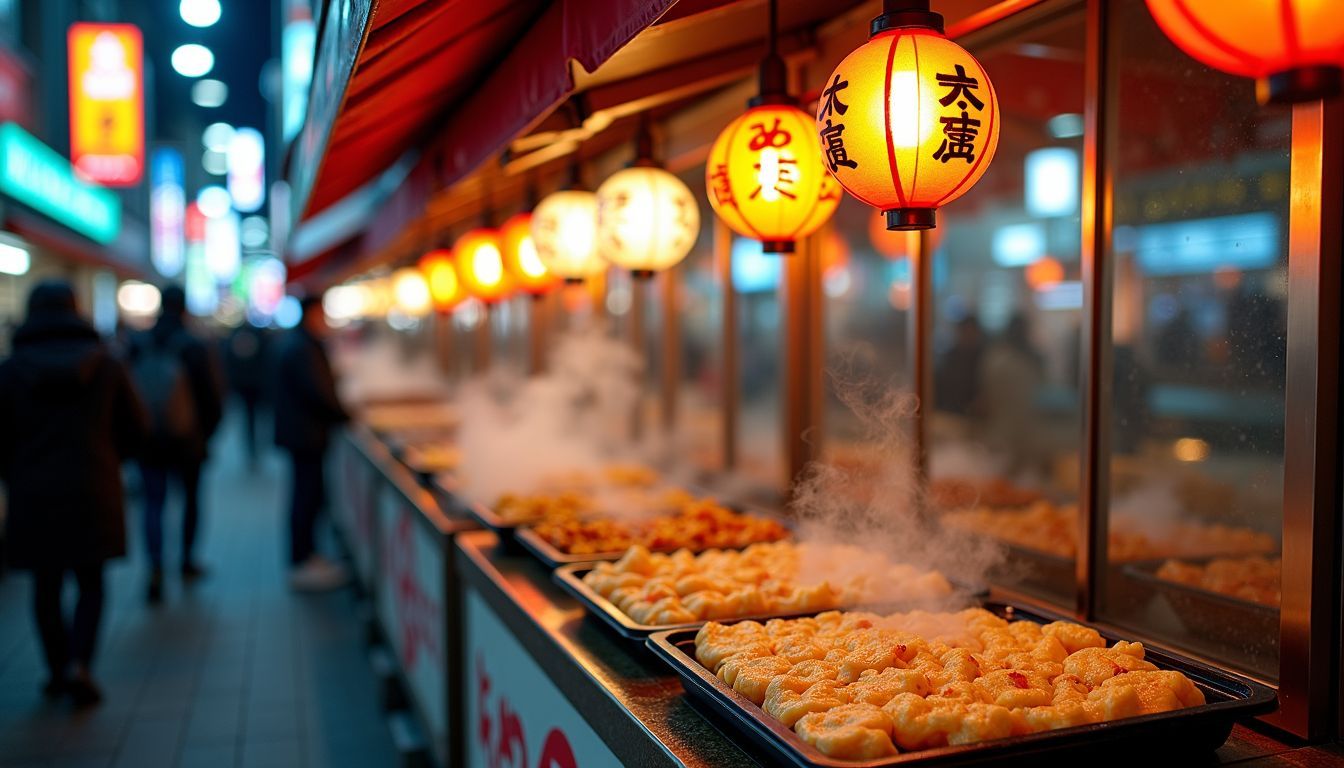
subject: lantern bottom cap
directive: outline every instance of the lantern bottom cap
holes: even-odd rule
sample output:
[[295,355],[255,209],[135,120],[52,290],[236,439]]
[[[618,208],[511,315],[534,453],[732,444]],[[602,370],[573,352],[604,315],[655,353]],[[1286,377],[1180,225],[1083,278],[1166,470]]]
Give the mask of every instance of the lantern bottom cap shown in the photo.
[[655,271],[651,269],[634,269],[630,271],[633,278],[639,280],[646,280],[650,279],[654,276]]
[[1338,65],[1319,65],[1294,68],[1256,79],[1257,100],[1263,105],[1274,104],[1290,104],[1338,96],[1344,88],[1344,73]]
[[932,229],[936,226],[936,208],[898,208],[885,211],[887,229],[893,231],[902,231]]
[[579,277],[568,276],[563,278],[563,282],[567,285],[581,285],[585,283],[585,278]]
[[792,240],[762,240],[762,252],[772,254],[787,254],[796,252],[796,242]]

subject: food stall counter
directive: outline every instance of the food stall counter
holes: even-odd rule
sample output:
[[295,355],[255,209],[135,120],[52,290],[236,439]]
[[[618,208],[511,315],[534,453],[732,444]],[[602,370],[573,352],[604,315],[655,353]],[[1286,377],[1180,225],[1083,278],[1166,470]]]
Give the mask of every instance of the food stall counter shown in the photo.
[[705,766],[749,766],[758,764],[691,707],[676,677],[651,654],[584,617],[583,608],[552,582],[549,571],[528,555],[499,553],[495,534],[485,531],[460,534],[456,539],[459,555],[455,559],[463,585],[465,697],[468,765],[487,765],[502,756],[523,754],[529,760],[517,764],[576,765]]

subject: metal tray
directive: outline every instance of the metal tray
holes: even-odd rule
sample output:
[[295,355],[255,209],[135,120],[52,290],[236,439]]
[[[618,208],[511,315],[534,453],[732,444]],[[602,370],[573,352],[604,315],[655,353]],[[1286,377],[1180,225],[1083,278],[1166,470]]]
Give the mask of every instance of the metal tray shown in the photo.
[[[1171,760],[1175,749],[1186,755],[1210,752],[1223,744],[1237,720],[1270,712],[1276,708],[1276,694],[1272,689],[1236,675],[1188,659],[1156,647],[1145,647],[1148,659],[1160,668],[1184,672],[1205,693],[1206,705],[1169,712],[971,744],[908,752],[877,760],[843,760],[827,757],[716,677],[694,658],[694,629],[657,632],[647,640],[648,647],[679,676],[691,701],[706,711],[712,721],[727,728],[729,739],[744,733],[768,759],[768,763],[804,768],[872,768],[901,765],[975,765],[1007,760],[1052,761],[1065,756],[1099,759],[1108,764],[1128,760]],[[1063,618],[997,601],[983,606],[1001,616],[1045,623]],[[1103,631],[1102,636],[1109,642],[1121,639]]]
[[[672,630],[697,630],[709,620],[700,620],[677,624],[650,625],[637,623],[627,614],[584,582],[583,578],[597,563],[589,562],[560,566],[552,575],[555,582],[584,605],[589,614],[598,618],[622,636],[642,643],[653,633]],[[796,613],[774,613],[739,617],[727,620],[733,622],[750,620],[763,621],[780,618],[784,619],[815,615],[818,611],[810,610]],[[922,602],[889,602],[877,608],[870,606],[853,606],[844,610],[874,610],[880,612],[891,612],[921,607]],[[973,596],[981,597],[988,593],[982,592]]]
[[549,568],[554,569],[564,565],[619,560],[627,550],[582,554],[572,554],[563,552],[541,536],[531,526],[519,526],[514,531],[514,538],[522,547]]
[[[1121,569],[1123,575],[1165,598],[1180,622],[1191,634],[1217,643],[1241,647],[1277,647],[1280,627],[1280,615],[1277,607],[1241,599],[1203,588],[1184,584],[1159,577],[1156,572],[1167,559],[1125,564]],[[1181,560],[1195,563],[1213,558],[1193,558]]]

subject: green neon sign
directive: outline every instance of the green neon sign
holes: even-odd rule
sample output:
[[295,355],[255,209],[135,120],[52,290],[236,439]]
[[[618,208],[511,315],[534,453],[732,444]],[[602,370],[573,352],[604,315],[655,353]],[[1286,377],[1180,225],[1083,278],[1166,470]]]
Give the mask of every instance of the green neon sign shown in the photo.
[[14,123],[1,123],[0,128],[0,193],[28,206],[101,244],[109,244],[117,238],[121,222],[120,200],[113,192],[78,178],[69,162],[49,147]]

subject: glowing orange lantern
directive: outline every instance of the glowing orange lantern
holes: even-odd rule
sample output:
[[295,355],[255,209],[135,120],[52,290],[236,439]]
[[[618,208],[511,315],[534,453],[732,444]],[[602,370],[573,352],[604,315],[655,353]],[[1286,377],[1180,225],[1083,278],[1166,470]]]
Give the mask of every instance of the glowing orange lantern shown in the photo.
[[1024,277],[1028,286],[1036,291],[1040,291],[1060,283],[1064,278],[1064,269],[1062,264],[1057,260],[1051,257],[1044,257],[1026,266],[1024,270]]
[[551,274],[539,257],[532,235],[532,214],[527,212],[517,214],[506,221],[500,230],[504,267],[519,289],[533,296],[543,295],[555,286],[558,281],[555,275]]
[[965,193],[985,173],[997,146],[1000,125],[995,91],[983,66],[968,52],[944,36],[942,15],[928,11],[928,0],[886,0],[886,12],[874,19],[871,39],[848,55],[826,82],[819,103],[816,124],[826,165],[844,188],[860,200],[884,212],[888,230],[928,229],[935,226],[935,210]]
[[422,257],[418,265],[426,281],[435,310],[442,313],[450,311],[465,298],[465,292],[457,273],[451,250],[439,249],[430,252]]
[[564,189],[553,193],[542,200],[532,213],[532,233],[537,254],[547,270],[568,282],[578,283],[605,272],[609,264],[599,254],[597,248],[597,202],[595,193],[578,189]]
[[716,213],[736,234],[760,240],[765,253],[789,253],[795,251],[795,241],[816,231],[832,216],[840,200],[840,189],[821,161],[821,145],[812,129],[810,116],[791,104],[771,103],[755,106],[729,124],[718,137],[709,154],[705,173],[709,200]]
[[1285,103],[1310,100],[1340,94],[1344,56],[1344,16],[1338,3],[1325,0],[1240,0],[1232,4],[1224,0],[1147,0],[1149,10],[1163,32],[1184,52],[1208,66],[1235,75],[1255,78],[1259,103]]
[[458,239],[454,247],[454,259],[460,277],[468,293],[473,297],[487,304],[492,304],[507,298],[513,288],[512,282],[505,268],[501,238],[498,230],[483,227],[470,231]]

